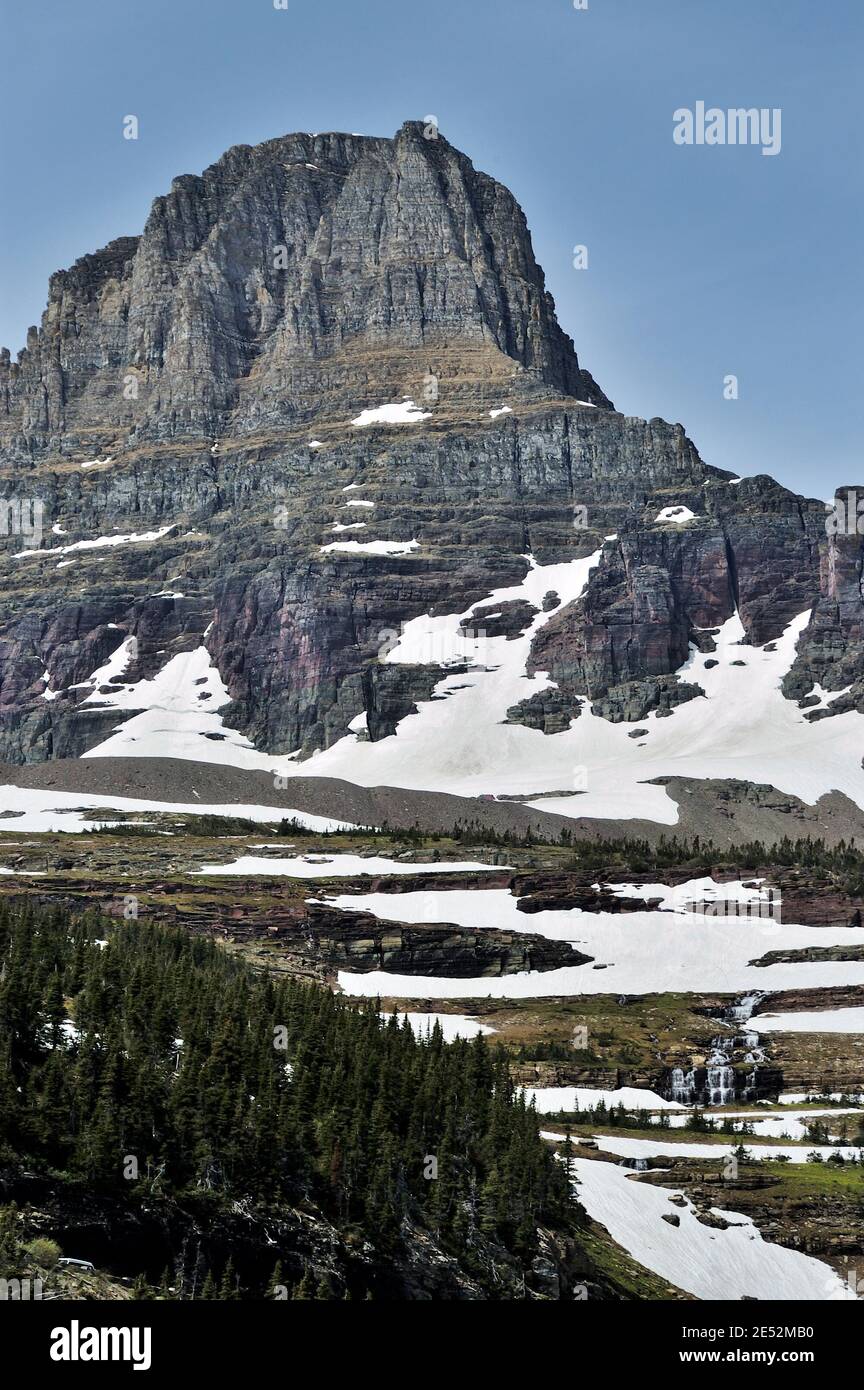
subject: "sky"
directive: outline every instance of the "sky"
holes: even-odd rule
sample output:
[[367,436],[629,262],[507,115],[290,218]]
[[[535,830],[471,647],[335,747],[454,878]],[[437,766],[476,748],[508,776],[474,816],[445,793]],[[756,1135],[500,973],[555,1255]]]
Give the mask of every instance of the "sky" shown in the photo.
[[[180,173],[198,173],[229,147],[299,130],[392,135],[405,120],[435,115],[443,135],[512,190],[522,205],[563,326],[574,339],[580,360],[624,414],[681,421],[707,462],[744,474],[769,473],[796,490],[823,498],[838,484],[861,482],[862,262],[857,246],[862,218],[862,143],[859,98],[864,12],[861,0],[580,0],[251,0],[42,0],[35,6],[5,0],[0,75],[6,113],[0,144],[0,342],[16,353],[44,310],[49,274],[115,237],[141,232],[151,202]],[[674,112],[707,107],[781,109],[780,153],[766,156],[759,145],[676,144]],[[127,115],[138,116],[139,139],[122,138]],[[587,247],[587,267],[574,268],[574,250]]]

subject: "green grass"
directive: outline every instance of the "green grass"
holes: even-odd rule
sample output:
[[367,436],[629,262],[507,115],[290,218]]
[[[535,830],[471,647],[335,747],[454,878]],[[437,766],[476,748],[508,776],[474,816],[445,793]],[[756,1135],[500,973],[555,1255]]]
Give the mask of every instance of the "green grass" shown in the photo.
[[658,1275],[642,1267],[625,1251],[614,1243],[603,1228],[593,1223],[588,1229],[579,1230],[576,1235],[576,1243],[584,1253],[589,1267],[584,1277],[591,1278],[590,1270],[595,1270],[606,1278],[624,1299],[657,1301],[682,1300],[691,1298]]
[[830,1197],[853,1198],[860,1204],[860,1210],[864,1215],[864,1171],[860,1165],[852,1164],[837,1165],[822,1163],[786,1164],[766,1161],[759,1164],[758,1173],[775,1181],[783,1187],[783,1196],[798,1201]]

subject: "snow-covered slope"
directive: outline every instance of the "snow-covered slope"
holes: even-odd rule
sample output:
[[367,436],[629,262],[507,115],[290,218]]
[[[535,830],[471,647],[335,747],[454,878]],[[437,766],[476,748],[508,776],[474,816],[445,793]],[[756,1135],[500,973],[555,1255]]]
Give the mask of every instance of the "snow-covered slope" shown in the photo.
[[[864,928],[815,928],[756,917],[725,917],[686,910],[613,913],[560,910],[524,914],[507,888],[336,896],[327,903],[347,911],[367,910],[382,920],[397,920],[404,923],[449,922],[471,929],[494,927],[569,942],[591,961],[586,964],[498,977],[444,978],[392,975],[382,971],[359,975],[341,972],[341,987],[351,994],[411,998],[519,998],[649,992],[737,992],[864,984],[864,962],[808,961],[762,965],[752,963],[776,948],[779,932],[785,949],[864,944]],[[691,889],[698,896],[701,879],[683,886],[682,903]]]
[[[304,770],[345,777],[366,785],[387,784],[429,788],[466,795],[489,793],[529,794],[572,789],[567,795],[533,802],[538,808],[565,815],[623,819],[643,817],[674,826],[679,811],[664,786],[649,785],[650,779],[673,775],[696,778],[738,778],[772,785],[812,803],[831,790],[841,790],[864,809],[864,778],[860,753],[864,743],[864,717],[853,711],[811,724],[779,688],[793,660],[796,641],[809,616],[803,612],[771,650],[740,645],[744,630],[737,615],[724,624],[710,657],[695,650],[679,674],[704,688],[706,695],[680,706],[667,719],[651,714],[637,724],[613,723],[593,714],[587,701],[568,731],[553,736],[501,722],[510,706],[550,684],[546,677],[523,675],[531,637],[546,616],[536,620],[526,637],[508,643],[504,638],[485,639],[483,657],[498,669],[444,679],[435,692],[448,698],[421,706],[420,713],[403,720],[394,738],[359,746],[350,737],[314,757]],[[459,619],[416,619],[387,660],[420,661],[424,650],[449,651],[452,661],[471,652],[469,643],[460,635]],[[536,602],[539,589],[560,587],[560,566],[532,570],[521,589],[490,594],[487,604],[523,596]],[[595,557],[568,567],[573,591],[576,567],[594,563]],[[629,737],[637,726],[649,730],[641,739]]]
[[[582,1205],[636,1261],[676,1286],[704,1300],[739,1300],[745,1297],[771,1301],[836,1300],[855,1299],[852,1291],[827,1264],[802,1253],[765,1241],[748,1216],[715,1208],[712,1212],[731,1223],[726,1230],[701,1223],[691,1202],[676,1190],[647,1184],[613,1163],[575,1159],[571,1166]],[[672,1225],[664,1216],[677,1216],[679,1225]]]
[[[588,701],[566,731],[553,735],[504,722],[509,708],[552,684],[544,674],[525,675],[532,639],[552,614],[540,610],[521,637],[511,639],[484,634],[482,609],[522,600],[539,608],[550,590],[566,605],[579,597],[601,552],[579,560],[540,567],[531,560],[523,583],[491,592],[485,600],[458,614],[419,617],[408,623],[382,660],[394,664],[439,664],[443,673],[432,698],[400,722],[394,735],[369,743],[353,732],[299,764],[295,754],[274,757],[223,725],[220,713],[229,696],[205,649],[172,659],[158,676],[106,699],[117,710],[144,710],[86,756],[159,756],[204,760],[280,774],[342,778],[364,786],[385,785],[465,795],[518,795],[543,810],[565,815],[623,819],[645,818],[670,826],[678,821],[678,808],[665,787],[651,782],[660,777],[733,778],[772,785],[811,804],[836,788],[864,809],[864,716],[852,711],[812,723],[779,689],[809,614],[801,613],[778,640],[762,648],[742,644],[744,629],[736,614],[721,629],[710,657],[693,649],[679,676],[700,685],[706,694],[675,708],[669,718],[652,713],[638,723],[647,732],[635,739],[633,723],[613,723],[592,713]],[[448,676],[446,666],[468,663],[470,670]]]
[[[115,823],[110,812],[119,811],[130,813],[160,812],[168,814],[224,815],[266,823],[287,819],[319,832],[356,828],[348,823],[295,810],[265,805],[181,803],[130,798],[119,795],[101,795],[19,787],[5,784],[2,788],[2,809],[11,813],[11,818],[3,821],[4,833],[81,832],[93,829],[94,825]],[[105,814],[93,815],[94,810]]]
[[755,1161],[770,1161],[782,1157],[793,1163],[806,1163],[810,1154],[816,1152],[825,1161],[832,1156],[856,1162],[863,1151],[856,1145],[836,1146],[804,1144],[761,1144],[751,1141],[749,1137],[737,1137],[728,1143],[678,1141],[668,1138],[628,1138],[610,1134],[599,1134],[594,1137],[600,1150],[623,1158],[635,1159],[675,1157],[719,1160],[731,1157],[739,1144],[743,1142],[747,1154]]

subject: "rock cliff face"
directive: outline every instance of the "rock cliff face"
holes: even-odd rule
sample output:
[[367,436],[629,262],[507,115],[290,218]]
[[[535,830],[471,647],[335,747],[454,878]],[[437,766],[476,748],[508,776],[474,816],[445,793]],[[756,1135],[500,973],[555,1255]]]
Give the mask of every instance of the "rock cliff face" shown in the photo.
[[[0,623],[0,762],[80,756],[125,718],[101,701],[91,677],[107,664],[100,693],[155,677],[174,656],[205,644],[230,697],[225,721],[268,752],[307,754],[336,742],[361,715],[370,740],[387,738],[441,676],[436,654],[408,666],[379,659],[403,623],[422,614],[458,614],[525,577],[528,555],[547,565],[603,551],[582,599],[566,605],[548,593],[528,669],[549,671],[559,690],[513,707],[507,718],[554,735],[589,701],[607,720],[637,719],[699,696],[699,685],[677,676],[692,643],[709,652],[713,630],[737,610],[752,643],[774,640],[797,613],[813,610],[783,692],[805,701],[814,683],[847,693],[812,718],[864,706],[864,616],[861,536],[826,536],[824,509],[759,476],[739,483],[703,462],[680,425],[621,416],[583,368],[556,315],[515,198],[427,126],[408,122],[392,140],[342,135],[294,135],[231,150],[201,176],[182,176],[155,202],[142,236],[122,238],[51,278],[47,311],[16,363],[0,355],[0,533],[5,601]],[[517,638],[537,612],[527,605],[487,606],[490,634]],[[15,556],[34,539],[9,521],[34,502],[42,511],[41,554]],[[380,543],[381,551],[325,548],[351,539]],[[389,403],[366,427],[353,422]]]
[[[738,611],[748,640],[757,646],[778,638],[791,620],[810,605],[828,604],[830,584],[839,585],[825,528],[825,509],[821,504],[791,495],[765,476],[733,483],[727,478],[705,477],[699,489],[681,489],[678,501],[695,514],[682,523],[661,514],[630,516],[616,540],[607,544],[603,563],[583,602],[556,615],[545,625],[532,652],[532,668],[549,672],[562,689],[588,695],[605,718],[638,720],[654,709],[664,709],[701,693],[696,685],[676,681],[671,688],[651,678],[667,676],[685,664],[691,642],[704,652],[713,650],[712,632]],[[852,620],[848,592],[845,634],[836,601],[820,623],[824,630],[833,615],[832,635],[841,649],[861,611]],[[814,676],[802,667],[788,693],[810,691]],[[825,689],[837,689],[827,661]]]
[[533,254],[524,217],[510,192],[473,166],[430,127],[408,122],[392,141],[336,134],[287,136],[256,147],[234,147],[202,175],[175,178],[169,195],[157,199],[141,237],[120,239],[52,277],[46,314],[15,365],[4,361],[2,439],[25,458],[131,446],[152,440],[250,434],[357,408],[380,392],[419,391],[428,372],[448,403],[483,397],[522,373],[526,384],[608,405],[588,375],[580,370],[571,343],[560,329]]

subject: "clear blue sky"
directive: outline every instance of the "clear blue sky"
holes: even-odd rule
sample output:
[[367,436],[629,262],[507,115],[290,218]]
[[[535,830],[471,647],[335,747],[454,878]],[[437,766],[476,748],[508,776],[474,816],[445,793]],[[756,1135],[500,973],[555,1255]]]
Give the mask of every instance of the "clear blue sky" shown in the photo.
[[[862,156],[860,78],[864,33],[863,0],[591,0],[585,12],[565,0],[293,0],[283,12],[269,0],[42,0],[38,5],[6,2],[1,70],[3,96],[0,341],[16,352],[44,307],[48,274],[118,235],[140,232],[151,200],[180,172],[199,172],[231,144],[252,143],[294,130],[343,130],[390,136],[405,119],[435,114],[446,137],[513,190],[524,208],[563,326],[573,335],[581,360],[623,412],[682,421],[707,461],[745,473],[768,472],[800,490],[822,497],[838,482],[864,482],[861,454],[862,314]],[[782,152],[771,159],[755,148],[676,147],[671,113],[701,100],[711,107],[782,107]],[[122,118],[139,116],[140,140],[122,139]],[[572,269],[572,247],[589,246],[589,270]],[[723,377],[739,376],[739,400],[723,400]]]

